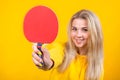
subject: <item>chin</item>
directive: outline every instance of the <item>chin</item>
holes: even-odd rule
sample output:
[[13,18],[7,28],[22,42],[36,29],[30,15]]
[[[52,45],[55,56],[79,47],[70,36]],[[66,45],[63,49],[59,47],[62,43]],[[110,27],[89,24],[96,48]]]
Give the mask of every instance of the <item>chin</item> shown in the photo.
[[76,47],[81,48],[85,45],[82,44],[75,44]]
[[82,48],[84,46],[78,45],[75,47]]

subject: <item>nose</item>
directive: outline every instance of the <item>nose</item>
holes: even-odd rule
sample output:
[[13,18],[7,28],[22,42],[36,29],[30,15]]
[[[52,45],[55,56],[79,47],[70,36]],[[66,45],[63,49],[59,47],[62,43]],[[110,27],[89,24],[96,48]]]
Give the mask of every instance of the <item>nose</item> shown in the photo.
[[77,37],[82,37],[82,33],[79,29],[77,32]]

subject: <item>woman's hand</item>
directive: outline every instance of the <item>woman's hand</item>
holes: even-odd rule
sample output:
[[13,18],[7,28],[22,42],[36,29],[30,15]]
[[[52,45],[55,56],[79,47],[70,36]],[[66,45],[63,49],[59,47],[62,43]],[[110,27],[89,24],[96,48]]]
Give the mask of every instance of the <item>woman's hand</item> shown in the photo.
[[[39,67],[38,68],[45,70],[49,70],[54,64],[53,60],[51,60],[49,53],[47,49],[41,47],[42,53],[42,57],[38,56],[39,52],[40,52],[37,47],[37,43],[34,43],[33,45],[33,49],[32,58],[35,65]],[[42,65],[40,64],[43,63]]]

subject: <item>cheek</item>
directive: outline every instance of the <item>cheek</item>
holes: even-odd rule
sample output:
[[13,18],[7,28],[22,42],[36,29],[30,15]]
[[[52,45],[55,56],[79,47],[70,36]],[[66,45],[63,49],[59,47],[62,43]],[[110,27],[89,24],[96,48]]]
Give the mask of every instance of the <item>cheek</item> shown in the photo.
[[88,40],[90,36],[90,34],[88,33],[84,35],[86,40]]
[[72,31],[70,35],[71,39],[74,39],[75,35],[74,31],[73,33]]
[[87,35],[85,35],[85,37],[87,40],[89,36]]

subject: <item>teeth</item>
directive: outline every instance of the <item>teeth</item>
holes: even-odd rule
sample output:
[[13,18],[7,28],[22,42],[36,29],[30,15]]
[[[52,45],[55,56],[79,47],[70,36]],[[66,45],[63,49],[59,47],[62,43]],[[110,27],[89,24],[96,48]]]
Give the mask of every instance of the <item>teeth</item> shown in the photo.
[[75,40],[79,43],[84,40]]
[[75,40],[77,41],[75,42],[79,43],[85,39],[82,38],[80,38]]
[[83,38],[80,38],[80,40],[83,40]]
[[75,39],[78,41],[83,41],[85,39],[81,38],[79,39]]

